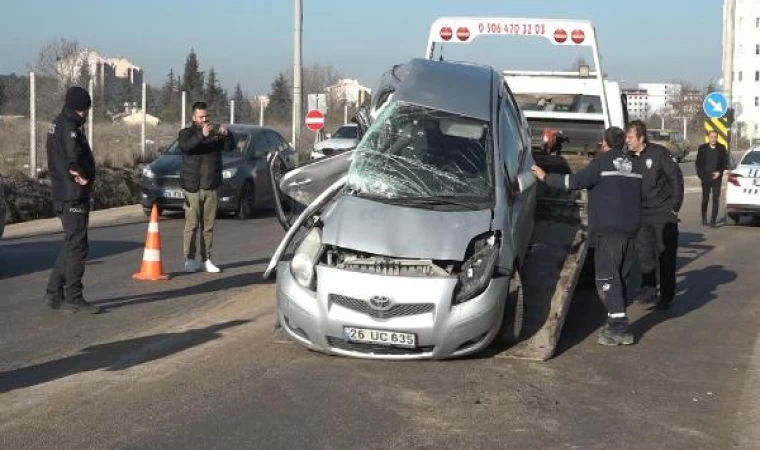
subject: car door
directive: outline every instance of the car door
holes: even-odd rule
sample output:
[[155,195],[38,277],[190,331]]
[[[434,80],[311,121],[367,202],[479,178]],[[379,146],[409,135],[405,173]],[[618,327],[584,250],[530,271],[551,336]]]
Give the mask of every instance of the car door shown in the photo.
[[535,204],[535,186],[525,191],[521,190],[518,179],[520,175],[531,171],[533,162],[530,150],[530,136],[527,132],[527,126],[508,88],[505,84],[499,105],[499,142],[501,155],[507,177],[508,190],[510,194],[510,218],[512,239],[519,257],[524,255],[531,237],[534,222]]
[[267,156],[272,149],[272,143],[269,137],[269,132],[266,130],[261,130],[253,136],[252,166],[253,176],[255,181],[256,193],[258,202],[271,202],[272,198],[272,191],[268,176]]

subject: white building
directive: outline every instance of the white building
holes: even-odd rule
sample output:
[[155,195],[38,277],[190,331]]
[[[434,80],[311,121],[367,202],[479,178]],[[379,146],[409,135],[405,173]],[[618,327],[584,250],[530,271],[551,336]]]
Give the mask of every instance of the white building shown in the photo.
[[[760,0],[735,0],[734,47],[732,93],[737,115],[734,119],[744,127],[744,136],[752,140],[760,139]],[[724,0],[724,19],[727,12],[728,0]],[[724,65],[726,48],[724,41]]]
[[121,57],[113,58],[102,57],[98,52],[87,49],[76,55],[58,62],[58,72],[64,78],[60,81],[66,84],[76,82],[85,60],[87,61],[91,78],[94,82],[95,88],[95,94],[107,99],[116,93],[118,79],[126,80],[135,87],[138,93],[143,81],[143,70],[126,59]]
[[682,87],[680,84],[668,83],[639,83],[638,88],[647,92],[647,101],[649,109],[649,114],[657,114],[661,116],[668,113],[669,106],[676,96],[680,95]]
[[622,92],[626,95],[628,112],[630,118],[632,119],[647,120],[651,113],[649,105],[649,99],[647,91],[642,89],[626,89]]
[[328,96],[335,101],[340,102],[345,102],[351,104],[358,104],[360,101],[360,96],[362,92],[367,93],[371,93],[371,89],[365,87],[360,84],[358,80],[354,79],[341,79],[334,85],[327,87],[325,90]]

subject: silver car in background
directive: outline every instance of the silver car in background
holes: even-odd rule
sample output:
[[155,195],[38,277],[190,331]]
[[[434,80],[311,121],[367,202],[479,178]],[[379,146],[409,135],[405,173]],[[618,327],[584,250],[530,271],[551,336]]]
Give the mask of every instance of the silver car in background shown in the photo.
[[[416,59],[398,66],[384,76],[370,109],[371,122],[355,151],[329,158],[287,173],[280,183],[283,192],[305,204],[311,201],[280,244],[265,274],[268,278],[276,269],[278,321],[290,338],[311,349],[330,354],[368,358],[401,359],[441,359],[459,357],[479,352],[496,340],[513,343],[520,334],[523,307],[519,273],[533,231],[536,196],[535,178],[530,172],[533,162],[527,125],[501,75],[490,67]],[[291,261],[281,261],[288,248],[296,248]]]
[[325,139],[319,142],[315,145],[311,155],[312,159],[319,159],[327,156],[331,156],[344,151],[354,149],[358,143],[358,126],[355,124],[347,124],[339,127],[333,134],[328,133]]

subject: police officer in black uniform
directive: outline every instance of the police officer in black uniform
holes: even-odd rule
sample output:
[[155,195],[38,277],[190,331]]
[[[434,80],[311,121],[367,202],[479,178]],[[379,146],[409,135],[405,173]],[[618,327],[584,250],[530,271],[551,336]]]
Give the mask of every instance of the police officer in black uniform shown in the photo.
[[[632,122],[627,126],[626,143],[630,151],[639,154],[642,162],[642,220],[637,239],[637,244],[642,274],[642,285],[638,302],[642,304],[656,304],[658,309],[666,310],[671,307],[676,287],[676,266],[679,235],[678,224],[678,214],[682,205],[684,196],[684,184],[682,171],[667,148],[648,142],[646,126],[643,122],[637,120]],[[659,272],[659,301],[657,294],[658,268]]]
[[534,166],[533,171],[537,178],[552,188],[567,190],[588,189],[589,225],[590,238],[595,241],[595,275],[597,291],[608,312],[607,324],[599,333],[598,344],[612,346],[633,344],[635,340],[629,329],[626,308],[628,304],[629,282],[636,259],[636,234],[640,223],[641,189],[642,178],[640,159],[625,149],[625,134],[621,128],[611,127],[605,131],[601,152],[588,166],[573,174],[563,175],[555,173],[546,174],[543,169]]
[[48,283],[45,299],[46,304],[52,309],[79,312],[99,313],[102,309],[89,303],[84,299],[82,281],[88,249],[88,238],[87,231],[89,219],[91,193],[95,175],[95,162],[88,142],[82,131],[91,103],[91,98],[87,91],[79,87],[72,87],[67,91],[63,110],[54,121],[49,130],[47,142],[48,165],[52,191],[52,198],[56,214],[62,222],[64,233],[64,241]]

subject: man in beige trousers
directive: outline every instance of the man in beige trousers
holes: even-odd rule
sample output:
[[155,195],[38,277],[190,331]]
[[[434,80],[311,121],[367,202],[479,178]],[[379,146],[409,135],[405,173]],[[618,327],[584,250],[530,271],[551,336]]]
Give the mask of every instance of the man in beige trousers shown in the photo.
[[211,260],[211,253],[213,241],[213,232],[218,203],[217,188],[223,184],[222,172],[223,168],[222,153],[227,145],[231,145],[232,135],[224,126],[214,127],[209,120],[207,105],[203,102],[197,102],[192,105],[193,123],[179,132],[179,146],[183,155],[180,183],[185,195],[185,224],[183,245],[186,258],[185,272],[192,273],[199,269],[196,260],[196,237],[200,227],[200,252],[201,260],[200,269],[212,273],[222,272]]

